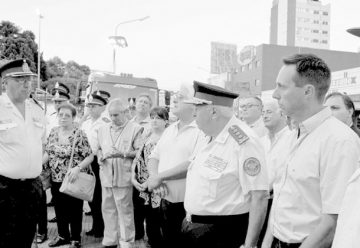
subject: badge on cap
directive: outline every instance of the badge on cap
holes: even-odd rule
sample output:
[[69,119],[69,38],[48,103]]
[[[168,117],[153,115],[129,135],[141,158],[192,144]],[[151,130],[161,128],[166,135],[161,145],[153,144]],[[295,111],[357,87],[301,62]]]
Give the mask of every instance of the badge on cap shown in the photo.
[[99,90],[98,90],[96,94],[99,96],[101,96],[101,94]]
[[58,89],[59,88],[59,84],[60,83],[56,82],[55,87],[55,89]]
[[259,174],[261,170],[261,166],[259,160],[253,157],[250,157],[244,161],[243,168],[246,174],[250,176],[255,176]]
[[31,72],[29,67],[26,61],[27,60],[23,60],[23,65],[22,66],[23,72]]
[[241,145],[246,142],[249,138],[245,133],[240,127],[236,125],[232,125],[232,126],[228,128],[228,130],[229,134],[233,137],[238,144]]
[[89,98],[89,102],[92,102],[93,100],[93,98],[91,94],[90,93],[88,100]]
[[57,99],[60,98],[59,90],[58,92],[57,90],[54,97]]

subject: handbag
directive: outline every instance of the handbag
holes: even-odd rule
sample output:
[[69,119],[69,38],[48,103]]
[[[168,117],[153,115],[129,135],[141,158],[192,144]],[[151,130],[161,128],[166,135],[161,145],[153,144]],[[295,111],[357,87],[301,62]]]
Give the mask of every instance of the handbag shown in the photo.
[[96,183],[95,176],[92,170],[91,165],[89,167],[91,175],[84,172],[79,171],[78,177],[75,181],[71,183],[69,180],[69,172],[71,168],[74,154],[74,153],[77,134],[76,132],[74,139],[68,168],[68,172],[66,174],[59,190],[61,192],[69,195],[76,198],[90,202],[93,200],[93,197]]

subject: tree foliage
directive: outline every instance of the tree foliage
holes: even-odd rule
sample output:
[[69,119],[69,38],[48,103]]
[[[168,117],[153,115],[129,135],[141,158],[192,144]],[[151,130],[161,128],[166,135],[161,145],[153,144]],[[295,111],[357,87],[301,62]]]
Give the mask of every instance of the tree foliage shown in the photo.
[[[0,24],[0,65],[5,61],[15,60],[16,59],[25,58],[30,60],[29,66],[33,72],[37,73],[38,63],[38,46],[35,40],[35,34],[29,30],[21,31],[21,28],[17,26],[13,23],[8,21],[2,21]],[[56,82],[63,83],[68,86],[70,90],[70,94],[74,95],[78,95],[77,89],[84,89],[89,75],[91,71],[89,67],[85,65],[80,65],[74,61],[64,62],[58,57],[54,57],[45,62],[41,53],[40,58],[40,75],[42,80],[41,87],[44,89],[48,89],[49,93],[53,89]]]
[[[2,21],[0,24],[0,52],[2,59],[11,60],[25,58],[30,60],[30,67],[33,72],[37,72],[38,64],[38,46],[35,41],[35,36],[33,32],[29,31],[23,31],[22,33],[20,28],[11,22],[7,21]],[[40,60],[40,76],[43,81],[47,80],[46,64],[41,53]]]

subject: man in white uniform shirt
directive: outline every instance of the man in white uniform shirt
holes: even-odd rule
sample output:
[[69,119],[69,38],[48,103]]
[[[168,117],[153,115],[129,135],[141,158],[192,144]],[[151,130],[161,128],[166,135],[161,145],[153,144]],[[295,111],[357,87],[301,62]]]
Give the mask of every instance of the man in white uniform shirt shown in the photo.
[[58,124],[57,112],[60,105],[65,102],[69,102],[70,98],[69,93],[70,92],[67,86],[61,83],[56,83],[54,88],[52,92],[53,97],[52,100],[54,104],[52,109],[48,108],[48,110],[46,114],[47,125],[46,126],[46,137],[48,137],[52,128],[53,128],[59,125]]
[[[204,134],[197,126],[194,120],[195,108],[191,105],[183,102],[193,97],[193,89],[184,85],[183,84],[174,101],[174,107],[172,111],[180,120],[166,128],[154,149],[150,157],[149,164],[149,172],[150,176],[148,180],[149,189],[151,190],[159,185],[164,180],[159,176],[163,172],[173,168],[183,163],[188,164],[194,153],[207,142]],[[164,181],[168,194],[161,201],[160,212],[161,210],[161,226],[165,243],[165,247],[183,247],[181,230],[182,222],[185,216],[184,202],[185,188],[185,179],[177,179]]]
[[98,130],[104,125],[112,122],[107,117],[103,117],[102,114],[104,111],[108,101],[101,95],[111,95],[104,91],[97,91],[90,95],[87,105],[89,112],[89,118],[83,122],[81,127],[87,135],[89,142],[94,154],[95,154],[94,159],[91,165],[93,171],[94,171],[96,182],[93,199],[89,204],[93,221],[92,224],[92,228],[85,233],[88,235],[98,237],[103,237],[104,227],[104,223],[101,210],[101,206],[102,198],[101,194],[102,190],[101,187],[101,183],[99,173],[99,168],[98,159],[96,155],[97,149]]
[[183,226],[183,231],[187,241],[184,247],[199,248],[212,247],[220,248],[224,247],[231,248],[251,248],[255,247],[266,215],[268,192],[268,183],[264,152],[261,142],[254,132],[246,125],[235,117],[232,110],[233,101],[238,95],[216,86],[194,82],[195,96],[191,102],[196,105],[196,121],[200,129],[211,138],[210,142],[201,149],[193,159],[188,169],[186,181],[185,208],[188,214]]
[[276,82],[276,88],[272,96],[278,101],[281,110],[298,124],[298,129],[294,130],[289,148],[283,151],[288,153],[286,159],[285,170],[279,182],[273,183],[274,193],[274,198],[270,216],[269,230],[273,238],[272,245],[269,238],[265,240],[262,247],[321,248],[330,247],[332,243],[338,215],[345,191],[347,182],[357,167],[360,154],[360,142],[356,134],[346,125],[331,115],[331,110],[323,106],[323,102],[330,85],[330,70],[324,61],[314,55],[308,54],[297,54],[283,60],[284,64],[279,73]]
[[31,61],[19,59],[8,63],[0,67],[0,74],[2,81],[6,88],[6,92],[0,96],[0,247],[30,247],[35,236],[36,226],[41,195],[41,182],[35,179],[40,175],[42,168],[42,147],[45,142],[45,120],[43,111],[33,100],[29,98],[31,87],[31,82],[36,75],[31,72],[28,65]]
[[266,130],[262,117],[261,119],[263,105],[262,100],[258,97],[248,97],[250,98],[241,99],[239,106],[241,111],[241,117],[243,121],[252,128],[259,137],[263,137],[267,132],[267,128]]

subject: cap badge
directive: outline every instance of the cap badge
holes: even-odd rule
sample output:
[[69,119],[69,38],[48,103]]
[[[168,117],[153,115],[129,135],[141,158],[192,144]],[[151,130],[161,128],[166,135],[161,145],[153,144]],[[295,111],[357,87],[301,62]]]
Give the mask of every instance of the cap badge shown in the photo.
[[56,82],[55,87],[57,90],[59,88],[59,84],[60,83]]
[[60,98],[59,91],[56,91],[55,96],[55,98]]
[[96,95],[101,96],[101,94],[99,90],[98,90],[96,94]]
[[92,102],[93,100],[93,99],[92,95],[89,95],[89,102]]
[[26,61],[27,60],[23,60],[23,63],[22,68],[23,72],[31,72],[29,67]]

